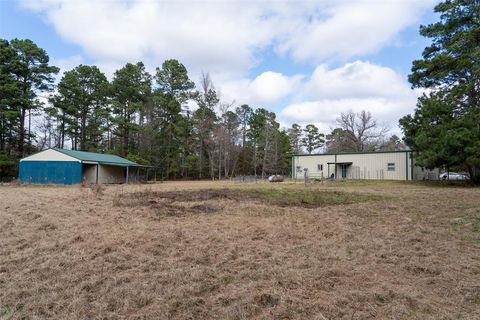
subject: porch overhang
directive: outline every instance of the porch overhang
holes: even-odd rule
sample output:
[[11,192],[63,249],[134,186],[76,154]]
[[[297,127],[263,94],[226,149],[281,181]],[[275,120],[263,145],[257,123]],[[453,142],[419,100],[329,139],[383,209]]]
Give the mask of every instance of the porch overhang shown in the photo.
[[150,168],[153,166],[149,166],[137,164],[129,164],[112,162],[100,161],[85,161],[85,160],[81,162],[84,164],[101,165],[118,166],[122,167],[141,168]]
[[351,165],[354,163],[352,162],[327,162],[328,165],[334,164],[343,165]]

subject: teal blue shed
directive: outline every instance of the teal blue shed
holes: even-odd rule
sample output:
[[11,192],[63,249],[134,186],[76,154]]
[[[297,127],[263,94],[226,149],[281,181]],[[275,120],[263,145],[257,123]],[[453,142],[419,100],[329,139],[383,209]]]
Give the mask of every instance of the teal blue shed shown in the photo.
[[83,182],[90,183],[124,183],[137,178],[139,170],[142,166],[136,163],[115,155],[97,153],[56,148],[50,148],[27,157],[20,160],[19,169],[19,179],[21,183],[46,184],[78,184]]

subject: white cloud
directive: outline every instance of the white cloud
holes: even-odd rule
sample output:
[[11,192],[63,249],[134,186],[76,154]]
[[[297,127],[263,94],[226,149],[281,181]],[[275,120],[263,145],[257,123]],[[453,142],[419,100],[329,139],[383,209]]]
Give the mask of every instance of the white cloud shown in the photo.
[[391,42],[399,31],[417,21],[426,8],[430,8],[434,0],[385,0],[358,0],[354,1],[336,0],[304,1],[175,1],[137,0],[133,1],[59,0],[19,0],[23,7],[41,14],[64,40],[80,45],[89,57],[97,61],[107,61],[121,65],[129,61],[143,60],[147,65],[158,66],[163,60],[171,58],[179,59],[196,75],[201,70],[207,70],[213,74],[228,73],[238,78],[259,62],[258,53],[269,48],[308,63],[317,63],[325,59],[348,59],[356,55],[370,53]]
[[253,107],[266,107],[277,102],[293,93],[300,84],[302,76],[298,75],[290,77],[283,75],[283,74],[270,71],[266,71],[261,74],[252,80],[244,79],[230,81],[220,82],[219,91],[223,99],[227,101],[231,101],[235,100],[239,103],[245,103],[249,104]]
[[350,110],[357,112],[364,110],[370,111],[374,117],[391,128],[395,133],[399,131],[397,127],[399,118],[413,111],[418,97],[422,93],[418,90],[411,90],[409,84],[397,73],[392,69],[367,62],[357,61],[352,63],[348,63],[336,69],[329,69],[323,65],[318,66],[304,86],[303,95],[297,98],[297,102],[292,103],[283,109],[280,114],[282,124],[289,125],[294,122],[301,124],[313,123],[317,125],[325,132],[329,132],[331,127],[335,126],[335,121],[341,113]]
[[158,66],[166,59],[175,58],[186,64],[189,70],[196,74],[200,69],[212,72],[229,72],[240,73],[250,68],[254,60],[254,51],[262,48],[272,40],[272,21],[260,18],[265,13],[260,5],[252,5],[244,6],[242,2],[207,2],[161,1],[143,0],[123,2],[117,1],[78,1],[64,0],[32,1],[20,1],[24,7],[39,12],[64,40],[80,45],[93,60],[115,62],[120,66],[129,61],[143,60],[147,64]]
[[305,90],[305,94],[312,97],[321,99],[342,98],[355,98],[382,97],[403,97],[412,93],[402,76],[390,68],[362,61],[355,61],[344,65],[335,69],[330,69],[325,65],[318,66],[314,71],[309,82],[306,86]]
[[302,24],[288,34],[286,41],[280,44],[278,48],[279,52],[290,52],[296,60],[319,62],[326,59],[343,60],[356,56],[374,52],[394,40],[395,35],[403,29],[417,22],[424,10],[431,7],[435,2],[430,0],[419,1],[411,0],[386,0],[382,1],[374,0],[360,0],[358,1],[336,1],[334,5],[325,7],[320,13],[311,15],[308,23]]

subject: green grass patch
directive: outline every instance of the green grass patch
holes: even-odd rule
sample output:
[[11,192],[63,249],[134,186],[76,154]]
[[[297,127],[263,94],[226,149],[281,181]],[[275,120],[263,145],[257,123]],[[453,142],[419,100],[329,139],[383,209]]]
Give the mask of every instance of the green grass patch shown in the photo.
[[259,199],[271,204],[285,206],[322,207],[320,206],[334,205],[349,204],[361,202],[379,200],[384,199],[384,197],[376,195],[346,192],[336,191],[320,190],[308,188],[303,189],[297,188],[250,188],[248,189],[238,189],[238,191],[245,194],[247,198]]
[[[339,186],[346,187],[369,186],[390,186],[400,184],[405,181],[393,180],[352,180],[348,179],[344,180],[333,180],[335,181],[326,180],[325,183],[316,181],[313,179],[309,179],[308,185],[317,185],[329,187],[335,187]],[[304,179],[298,179],[296,180],[288,180],[286,183],[296,185],[304,185]]]
[[[292,186],[254,186],[250,185],[246,186],[218,189],[207,189],[172,191],[156,191],[146,190],[132,193],[114,199],[114,204],[117,205],[134,207],[137,206],[149,206],[157,208],[172,208],[183,202],[198,202],[222,200],[230,200],[242,202],[260,202],[277,206],[286,207],[290,206],[307,207],[319,207],[333,205],[339,205],[386,199],[388,197],[365,193],[359,193]],[[189,209],[200,211],[208,211],[207,205],[188,206]],[[185,211],[185,207],[182,206],[179,210]]]
[[[324,186],[333,187],[372,187],[379,186],[383,187],[402,186],[418,186],[429,187],[450,188],[454,187],[465,188],[479,188],[480,186],[473,185],[473,184],[467,181],[456,181],[426,180],[379,180],[361,179],[357,180],[349,179],[344,180],[338,180],[330,181]],[[289,184],[303,184],[303,180],[298,179],[296,180],[289,180]],[[312,181],[314,180],[309,180],[309,185],[323,185],[320,183]]]

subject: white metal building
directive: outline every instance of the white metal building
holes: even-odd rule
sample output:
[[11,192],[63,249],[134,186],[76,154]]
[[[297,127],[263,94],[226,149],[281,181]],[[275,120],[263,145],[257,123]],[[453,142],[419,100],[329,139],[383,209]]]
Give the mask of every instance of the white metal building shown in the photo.
[[415,161],[412,155],[412,151],[386,151],[382,152],[343,153],[323,154],[301,155],[294,155],[292,161],[292,166],[293,178],[298,179],[310,178],[361,179],[392,180],[434,180],[438,179],[438,170],[429,170],[415,165]]

